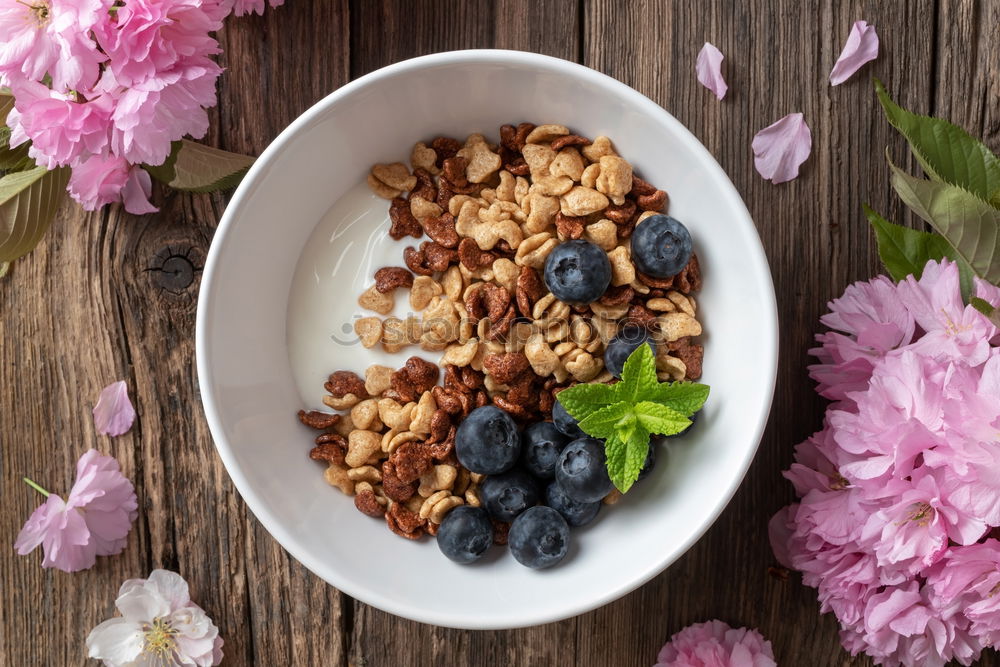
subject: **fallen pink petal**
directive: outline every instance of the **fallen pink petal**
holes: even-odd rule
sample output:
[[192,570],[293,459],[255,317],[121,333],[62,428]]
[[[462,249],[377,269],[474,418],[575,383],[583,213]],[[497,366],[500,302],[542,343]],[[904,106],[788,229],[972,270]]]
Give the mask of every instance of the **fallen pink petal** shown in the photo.
[[755,167],[762,177],[777,184],[789,181],[798,176],[800,167],[810,155],[812,142],[811,132],[802,113],[791,113],[756,134],[752,142]]
[[715,94],[720,101],[725,97],[728,87],[721,72],[721,65],[724,57],[717,47],[706,42],[699,53],[696,63],[696,70],[698,81],[705,87]]
[[879,40],[874,27],[869,25],[862,19],[853,24],[850,34],[839,57],[830,74],[830,83],[835,86],[845,82],[849,79],[865,64],[876,59],[879,51]]
[[65,502],[58,494],[48,492],[26,479],[30,486],[47,496],[47,500],[33,512],[17,537],[14,545],[19,555],[26,555],[39,546],[43,547],[42,567],[59,569],[66,572],[73,572],[93,567],[97,556],[116,555],[125,548],[128,535],[137,516],[137,499],[133,485],[122,473],[117,460],[90,449],[77,462],[76,480]]
[[109,385],[102,390],[97,403],[93,409],[93,416],[98,433],[114,436],[119,436],[129,431],[133,424],[135,416],[135,412],[128,395],[127,384],[123,381],[118,381]]

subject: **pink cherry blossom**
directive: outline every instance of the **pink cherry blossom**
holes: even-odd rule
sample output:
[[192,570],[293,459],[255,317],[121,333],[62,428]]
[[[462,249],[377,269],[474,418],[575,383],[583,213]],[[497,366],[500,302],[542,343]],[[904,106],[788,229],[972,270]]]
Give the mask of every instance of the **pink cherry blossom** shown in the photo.
[[845,82],[865,64],[877,58],[879,47],[879,40],[874,27],[868,25],[863,19],[854,23],[846,43],[830,75],[830,84],[835,86]]
[[8,117],[8,124],[11,128],[11,146],[18,146],[31,140],[29,155],[40,165],[50,169],[71,164],[82,157],[100,153],[106,148],[110,138],[111,101],[104,96],[88,102],[78,102],[70,95],[59,93],[37,82],[30,81],[17,84],[13,87],[15,106]]
[[821,346],[809,351],[821,362],[809,367],[810,375],[818,384],[817,392],[833,400],[844,400],[848,393],[865,389],[875,364],[890,351],[909,344],[913,337],[915,326],[913,317],[900,301],[896,285],[882,275],[870,281],[854,283],[846,289],[843,295],[827,304],[830,312],[821,318],[821,322],[833,331],[815,337]]
[[792,113],[783,117],[771,125],[758,132],[753,138],[752,145],[755,167],[763,178],[777,184],[789,181],[798,176],[800,167],[811,154],[811,132],[805,121],[802,113]]
[[921,471],[913,481],[894,481],[884,493],[894,498],[893,504],[872,514],[865,526],[860,542],[871,546],[883,571],[883,580],[895,583],[903,579],[899,573],[911,576],[934,564],[943,556],[950,540],[961,545],[973,544],[988,530],[985,522],[962,512],[951,506],[944,498],[937,479],[933,473]]
[[151,189],[151,183],[148,173],[139,166],[131,165],[124,158],[111,156],[93,156],[75,165],[69,181],[69,194],[87,210],[95,210],[107,204],[124,200],[126,211],[138,214],[153,212],[157,210],[148,200]]
[[698,55],[696,63],[696,72],[698,81],[716,95],[719,100],[724,98],[728,88],[721,72],[721,65],[724,57],[717,47],[706,42]]
[[131,428],[135,417],[135,412],[127,394],[127,384],[123,381],[117,381],[105,387],[100,394],[99,399],[93,409],[93,414],[96,428],[99,433],[115,436],[122,435]]
[[937,359],[960,359],[971,365],[982,364],[989,353],[990,341],[998,332],[989,320],[971,306],[964,306],[959,288],[959,270],[956,263],[946,260],[939,263],[932,260],[927,263],[919,281],[910,276],[899,284],[900,299],[926,333],[913,346],[914,350]]
[[943,559],[927,575],[927,583],[931,590],[931,597],[937,607],[944,608],[957,604],[967,618],[972,622],[970,630],[983,644],[996,646],[1000,641],[1000,543],[995,539],[989,539],[982,543],[960,548],[954,547],[948,550]]
[[72,572],[93,567],[97,556],[115,555],[123,550],[137,513],[137,502],[133,485],[122,474],[116,460],[91,449],[78,460],[76,480],[66,501],[56,494],[49,494],[47,500],[35,510],[22,529],[14,545],[20,555],[26,555],[41,544],[44,552],[42,566]]
[[51,76],[53,88],[58,92],[91,87],[98,78],[98,65],[106,59],[87,36],[91,29],[107,19],[111,0],[0,0],[0,78],[10,84],[41,80],[47,75]]
[[864,640],[867,651],[881,665],[892,667],[906,666],[943,667],[953,659],[964,665],[971,665],[983,649],[983,645],[969,632],[970,621],[955,609],[936,609],[928,598],[929,591],[922,589],[917,581],[911,581],[904,586],[890,587],[872,596],[866,607]]
[[209,121],[204,107],[214,106],[216,99],[215,83],[222,69],[207,57],[189,60],[183,65],[168,72],[161,72],[154,78],[129,88],[120,87],[109,69],[106,71],[100,87],[116,98],[116,106],[112,115],[111,150],[131,163],[162,164],[171,152],[171,143],[186,136],[201,138],[207,133]]
[[755,629],[742,628],[734,629],[722,621],[714,620],[706,622],[694,624],[685,628],[673,636],[659,653],[655,667],[776,667],[771,644]]
[[[235,16],[242,16],[246,14],[254,13],[262,15],[265,9],[265,0],[235,0],[233,8],[233,12]],[[283,5],[285,0],[270,0],[269,4],[272,8]]]
[[106,24],[96,33],[98,42],[109,58],[108,68],[118,86],[133,87],[156,79],[180,66],[222,52],[212,34],[221,28],[227,7],[216,0],[130,0],[116,12],[115,20]]

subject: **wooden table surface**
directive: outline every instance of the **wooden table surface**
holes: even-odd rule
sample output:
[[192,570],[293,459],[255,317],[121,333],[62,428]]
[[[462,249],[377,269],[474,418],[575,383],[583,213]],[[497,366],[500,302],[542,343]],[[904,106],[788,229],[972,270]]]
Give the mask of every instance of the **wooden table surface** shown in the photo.
[[[537,51],[585,64],[631,85],[669,110],[699,137],[727,171],[752,212],[771,263],[780,312],[781,360],[773,413],[759,453],[741,488],[717,523],[682,559],[642,588],[594,612],[558,623],[514,631],[469,633],[402,620],[345,596],[296,563],[247,511],[216,455],[200,405],[194,357],[195,306],[204,259],[227,196],[157,193],[160,213],[135,218],[116,208],[88,215],[67,204],[43,243],[0,281],[0,503],[0,554],[0,666],[83,665],[88,629],[111,615],[119,582],[163,566],[186,576],[195,598],[220,626],[228,665],[651,665],[663,641],[686,624],[713,618],[757,627],[770,638],[780,666],[870,665],[841,651],[834,618],[820,617],[813,590],[768,573],[774,562],[766,536],[767,520],[794,496],[779,472],[791,462],[793,445],[819,427],[823,406],[806,374],[807,349],[827,300],[880,269],[861,205],[865,200],[892,219],[906,219],[890,188],[883,150],[906,162],[903,142],[882,119],[869,78],[878,75],[904,107],[949,118],[1000,149],[1000,0],[837,1],[757,0],[672,1],[560,0],[291,0],[263,17],[230,19],[222,34],[224,73],[208,141],[229,150],[257,154],[303,110],[354,77],[405,58],[443,50],[490,47]],[[52,489],[69,489],[76,459],[90,446],[117,457],[137,488],[141,511],[125,552],[74,575],[40,568],[40,553],[18,558],[9,546],[40,497],[19,481],[24,474]],[[793,110],[803,112],[813,132],[813,152],[798,180],[775,187],[753,170],[750,142],[755,132]],[[95,435],[90,410],[101,387],[115,379],[127,379],[139,414],[132,432],[116,439]],[[826,79],[854,20],[874,24],[882,41],[879,59],[845,85],[830,87]],[[705,40],[722,49],[730,92],[721,104],[695,81],[694,58]]]

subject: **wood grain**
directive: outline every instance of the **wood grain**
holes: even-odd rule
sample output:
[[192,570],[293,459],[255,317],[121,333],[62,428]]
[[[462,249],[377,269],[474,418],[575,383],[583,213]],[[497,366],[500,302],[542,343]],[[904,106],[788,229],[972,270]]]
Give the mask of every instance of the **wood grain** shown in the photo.
[[[224,73],[208,142],[232,150],[258,154],[296,115],[349,79],[404,58],[451,49],[495,47],[535,51],[582,62],[637,88],[679,118],[701,139],[728,173],[753,214],[772,267],[781,318],[781,364],[771,424],[745,482],[721,518],[688,554],[647,586],[601,609],[560,623],[508,632],[465,632],[404,621],[346,597],[312,575],[288,556],[246,510],[214,452],[200,406],[194,364],[194,308],[204,259],[226,197],[157,193],[158,214],[134,218],[116,209],[88,215],[67,204],[43,244],[0,281],[0,503],[0,532],[10,544],[40,498],[18,480],[24,474],[53,490],[69,488],[76,458],[90,446],[116,456],[138,488],[141,513],[124,555],[99,561],[94,569],[72,575],[40,569],[38,553],[21,559],[8,548],[0,556],[0,666],[85,664],[83,641],[88,629],[111,614],[119,583],[160,566],[180,571],[222,631],[229,665],[649,665],[665,638],[688,623],[713,618],[759,627],[773,642],[780,665],[871,665],[841,650],[833,618],[819,615],[813,590],[767,574],[774,562],[766,538],[767,519],[794,496],[778,472],[791,462],[791,447],[819,426],[823,408],[806,375],[807,350],[825,302],[848,284],[878,271],[877,256],[859,205],[864,200],[893,220],[915,224],[890,191],[883,149],[913,168],[903,143],[882,118],[868,79],[878,75],[905,107],[950,118],[1000,149],[1000,0],[812,1],[497,0],[483,3],[452,0],[295,0],[264,16],[231,19],[222,34]],[[749,144],[754,133],[790,111],[803,111],[813,133],[813,153],[798,180],[777,187],[765,182],[754,172]],[[128,380],[139,415],[131,434],[113,439],[95,435],[89,410],[101,387],[117,378]],[[877,27],[882,44],[880,58],[842,86],[830,87],[826,79],[853,21],[863,18]],[[720,103],[694,80],[693,61],[704,40],[722,49],[730,94]],[[993,654],[980,664],[1000,665]]]

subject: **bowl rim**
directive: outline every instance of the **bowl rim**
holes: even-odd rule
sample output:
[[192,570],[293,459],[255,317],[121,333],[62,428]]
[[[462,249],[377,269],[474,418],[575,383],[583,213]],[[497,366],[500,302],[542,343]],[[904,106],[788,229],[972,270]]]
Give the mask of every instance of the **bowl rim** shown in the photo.
[[[316,102],[281,131],[254,162],[230,200],[220,220],[207,255],[198,298],[196,321],[196,365],[204,414],[217,451],[235,487],[251,512],[283,549],[315,575],[351,597],[394,615],[419,622],[454,628],[489,630],[528,627],[566,619],[594,610],[639,588],[683,556],[714,524],[738,490],[756,454],[770,414],[777,374],[778,344],[778,310],[768,260],[752,217],[735,185],[701,141],[676,118],[645,95],[614,78],[580,64],[550,56],[528,52],[498,49],[472,49],[435,53],[393,63],[348,82]],[[521,609],[504,617],[483,621],[456,613],[433,611],[380,594],[351,579],[301,549],[295,537],[283,527],[249,483],[228,442],[214,395],[214,375],[207,356],[209,313],[216,300],[214,278],[222,254],[247,197],[273,158],[283,152],[294,136],[311,125],[340,100],[387,77],[444,64],[478,64],[498,62],[553,70],[589,81],[623,97],[643,113],[654,115],[702,157],[705,167],[731,186],[736,210],[744,217],[735,224],[750,225],[754,232],[752,245],[744,249],[754,264],[763,268],[754,278],[765,302],[764,337],[772,343],[759,350],[771,372],[766,378],[767,396],[751,430],[753,445],[746,450],[738,473],[716,500],[708,521],[686,539],[674,553],[637,573],[630,582],[602,593],[584,604],[558,610]]]

